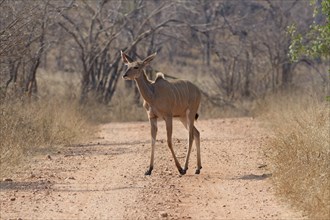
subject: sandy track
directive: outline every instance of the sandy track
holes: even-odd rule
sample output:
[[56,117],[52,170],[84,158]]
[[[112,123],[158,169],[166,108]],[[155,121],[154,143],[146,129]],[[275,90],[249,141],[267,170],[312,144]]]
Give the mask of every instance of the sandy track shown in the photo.
[[[190,162],[190,168],[185,176],[179,176],[166,143],[166,136],[164,122],[160,122],[157,139],[154,170],[152,176],[143,176],[149,163],[150,149],[149,139],[150,139],[148,122],[130,123],[112,123],[101,126],[99,137],[91,142],[64,148],[58,152],[53,152],[48,158],[46,153],[40,152],[34,157],[30,168],[26,171],[16,173],[8,177],[14,181],[0,181],[0,219],[162,219],[300,219],[304,218],[302,214],[291,209],[288,204],[276,197],[271,182],[271,174],[268,170],[267,161],[262,149],[268,136],[266,132],[257,121],[250,118],[238,118],[197,121],[196,126],[201,132],[202,169],[200,175],[194,175],[196,163],[196,151],[193,147]],[[187,134],[180,122],[174,122],[174,148],[182,165],[186,152]]]

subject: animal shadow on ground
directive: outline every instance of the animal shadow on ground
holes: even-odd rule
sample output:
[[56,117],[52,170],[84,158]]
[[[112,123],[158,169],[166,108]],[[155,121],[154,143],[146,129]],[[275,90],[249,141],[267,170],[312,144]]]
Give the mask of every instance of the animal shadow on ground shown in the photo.
[[272,176],[272,174],[270,173],[266,174],[262,174],[260,175],[252,174],[244,175],[240,177],[234,179],[247,180],[263,180],[268,178]]
[[48,189],[50,188],[52,184],[50,182],[46,181],[27,182],[23,182],[5,181],[0,181],[0,190],[37,190]]

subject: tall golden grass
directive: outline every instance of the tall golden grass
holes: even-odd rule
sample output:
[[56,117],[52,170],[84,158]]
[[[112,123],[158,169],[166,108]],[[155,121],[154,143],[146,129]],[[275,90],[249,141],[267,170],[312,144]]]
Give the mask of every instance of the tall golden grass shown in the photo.
[[275,134],[269,144],[270,152],[273,170],[273,180],[279,194],[288,199],[298,208],[307,212],[311,219],[330,219],[330,118],[330,106],[323,95],[316,97],[307,95],[288,95],[282,94],[278,97],[269,98],[267,105],[267,119],[271,126]]
[[69,144],[87,135],[88,130],[87,125],[87,121],[79,111],[78,107],[67,102],[64,102],[60,100],[40,100],[32,103],[26,103],[18,102],[2,104],[0,106],[0,141],[0,157],[1,175],[4,175],[13,168],[16,164],[24,162],[24,158],[37,149],[51,146],[54,147],[61,144]]
[[[51,151],[55,149],[60,145],[70,144],[83,138],[88,136],[93,128],[81,111],[80,107],[72,96],[72,92],[71,81],[64,80],[60,74],[56,76],[48,73],[42,73],[39,80],[40,84],[38,98],[34,97],[30,100],[25,97],[18,98],[16,97],[10,97],[11,93],[8,93],[6,99],[3,95],[0,104],[0,166],[1,168],[0,177],[3,177],[19,167],[23,167],[28,160],[30,154],[41,149],[47,149]],[[56,81],[61,82],[63,83],[56,83]]]

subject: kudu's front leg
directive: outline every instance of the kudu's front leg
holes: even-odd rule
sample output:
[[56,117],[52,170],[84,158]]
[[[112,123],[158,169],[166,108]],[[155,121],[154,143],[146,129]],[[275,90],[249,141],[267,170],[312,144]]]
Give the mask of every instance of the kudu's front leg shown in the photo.
[[157,129],[157,118],[150,118],[149,121],[150,121],[151,129],[151,155],[149,168],[145,173],[145,175],[151,175],[153,169],[154,159],[154,155],[156,139]]
[[186,173],[188,169],[188,165],[191,151],[194,138],[193,133],[193,125],[188,125],[188,133],[189,131],[188,138],[188,148],[186,157],[185,162],[184,169],[183,167],[183,172]]

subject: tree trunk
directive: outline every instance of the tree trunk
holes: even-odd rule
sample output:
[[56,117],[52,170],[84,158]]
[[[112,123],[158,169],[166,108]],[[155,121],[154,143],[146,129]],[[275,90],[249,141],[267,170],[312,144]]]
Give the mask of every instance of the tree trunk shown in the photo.
[[293,77],[292,66],[293,65],[289,62],[286,62],[282,64],[282,84],[283,88],[287,89],[288,88],[291,86]]

